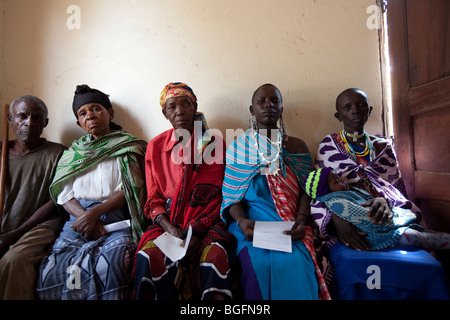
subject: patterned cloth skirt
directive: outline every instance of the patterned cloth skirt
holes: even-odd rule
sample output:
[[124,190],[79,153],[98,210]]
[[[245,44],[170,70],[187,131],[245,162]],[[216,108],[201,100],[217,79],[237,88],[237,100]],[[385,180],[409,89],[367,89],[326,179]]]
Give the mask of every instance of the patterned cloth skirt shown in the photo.
[[219,243],[215,242],[208,245],[203,249],[200,257],[185,258],[175,262],[166,257],[158,247],[152,241],[148,241],[144,246],[136,255],[136,259],[134,275],[135,279],[134,298],[138,300],[142,299],[171,300],[211,300],[214,292],[220,293],[231,300],[232,295],[228,276],[230,272],[226,250]]
[[[108,300],[127,299],[131,298],[131,274],[132,262],[136,248],[132,238],[131,228],[124,229],[110,233],[94,241],[89,241],[70,228],[75,219],[71,216],[70,220],[66,222],[62,231],[55,243],[50,254],[44,258],[40,266],[37,292],[40,299],[45,300]],[[122,210],[116,210],[103,215],[101,219],[107,224],[127,219],[127,213]],[[99,204],[99,202],[80,200],[80,204],[87,209]]]

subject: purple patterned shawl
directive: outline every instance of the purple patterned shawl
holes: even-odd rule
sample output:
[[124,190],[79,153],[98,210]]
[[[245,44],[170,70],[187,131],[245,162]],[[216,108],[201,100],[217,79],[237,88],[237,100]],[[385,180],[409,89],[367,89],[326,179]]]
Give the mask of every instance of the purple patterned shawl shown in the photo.
[[[354,187],[363,189],[369,192],[365,186],[363,179],[364,175],[366,175],[371,184],[378,194],[386,199],[392,207],[396,206],[406,209],[410,209],[417,217],[417,222],[421,221],[421,213],[419,208],[413,203],[406,198],[406,190],[402,179],[394,149],[390,143],[385,139],[386,143],[386,147],[369,163],[356,163],[352,156],[347,153],[337,140],[337,134],[330,134],[325,137],[319,145],[316,155],[314,167],[316,169],[325,167],[332,168],[341,178],[346,183]],[[319,236],[323,242],[324,253],[336,243],[337,238],[327,233],[327,226],[330,221],[332,216],[332,212],[326,209],[325,204],[313,200],[311,204],[311,213],[318,226],[320,232]],[[324,276],[328,283],[328,277],[332,276],[332,270],[329,276],[324,270]],[[328,270],[327,262],[323,261],[324,268]]]
[[[354,187],[365,189],[363,180],[364,172],[370,182],[377,192],[388,201],[391,207],[400,207],[404,209],[409,209],[416,215],[419,222],[421,218],[421,213],[419,208],[413,203],[406,198],[406,191],[399,168],[395,152],[390,143],[386,139],[386,147],[370,162],[366,164],[359,164],[354,161],[353,157],[346,152],[336,140],[335,135],[330,134],[323,139],[318,148],[314,165],[316,169],[322,167],[332,168],[341,178],[346,183]],[[330,220],[332,213],[326,209],[322,203],[313,201],[312,214],[320,229],[321,234],[326,237],[331,236],[326,233],[326,226]]]

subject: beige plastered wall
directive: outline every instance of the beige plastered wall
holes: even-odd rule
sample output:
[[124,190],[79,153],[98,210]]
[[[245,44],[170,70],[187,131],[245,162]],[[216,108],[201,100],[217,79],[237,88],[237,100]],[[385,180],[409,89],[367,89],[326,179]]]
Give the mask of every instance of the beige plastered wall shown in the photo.
[[[269,82],[275,84],[283,92],[284,116],[288,134],[304,139],[314,156],[318,144],[326,134],[340,130],[342,125],[334,118],[336,95],[348,87],[359,87],[367,92],[375,109],[365,129],[372,134],[383,134],[381,81],[378,30],[367,28],[368,7],[375,4],[375,0],[156,0],[0,0],[0,38],[1,42],[0,81],[0,96],[2,105],[21,95],[32,94],[44,100],[48,106],[50,122],[43,135],[48,139],[69,145],[84,133],[76,124],[71,105],[76,85],[84,83],[108,93],[115,109],[115,120],[128,131],[148,141],[171,126],[163,116],[159,104],[159,93],[169,81],[183,81],[190,85],[197,95],[199,110],[205,113],[210,127],[220,128],[225,138],[226,129],[247,128],[252,94],[259,85]],[[74,16],[75,12],[67,9],[72,5],[79,6],[79,16]],[[79,29],[71,29],[74,25],[79,17]]]

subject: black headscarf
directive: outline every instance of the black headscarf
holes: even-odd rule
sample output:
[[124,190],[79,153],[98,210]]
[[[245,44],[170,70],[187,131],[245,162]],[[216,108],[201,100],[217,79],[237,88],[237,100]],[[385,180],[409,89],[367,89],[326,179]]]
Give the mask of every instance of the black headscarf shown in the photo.
[[[78,120],[78,115],[77,113],[79,108],[88,103],[98,103],[107,109],[111,109],[112,105],[108,95],[96,89],[91,88],[85,84],[77,85],[72,105],[75,116]],[[122,130],[121,126],[111,121],[110,124],[110,128],[112,131],[117,130]]]
[[111,109],[112,105],[109,99],[108,95],[96,89],[90,88],[88,85],[85,84],[81,85],[77,85],[73,101],[72,108],[73,106],[73,111],[77,119],[78,119],[77,113],[79,108],[88,103],[98,103],[107,109]]

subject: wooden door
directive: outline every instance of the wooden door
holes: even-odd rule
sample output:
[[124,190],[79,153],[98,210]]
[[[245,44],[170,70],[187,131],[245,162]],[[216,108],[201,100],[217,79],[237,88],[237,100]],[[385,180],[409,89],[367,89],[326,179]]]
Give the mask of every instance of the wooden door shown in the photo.
[[432,229],[450,232],[450,134],[449,130],[450,114],[450,0],[387,0],[387,18],[391,71],[394,129],[394,141],[401,171],[407,187],[409,198],[421,208],[425,224]]

